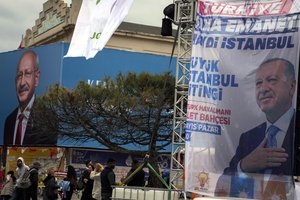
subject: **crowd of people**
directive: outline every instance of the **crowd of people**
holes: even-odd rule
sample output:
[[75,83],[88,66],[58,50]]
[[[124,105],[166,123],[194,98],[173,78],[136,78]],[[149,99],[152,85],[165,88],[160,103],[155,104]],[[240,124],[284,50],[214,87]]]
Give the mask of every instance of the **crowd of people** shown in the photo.
[[38,171],[41,167],[40,163],[38,162],[33,162],[31,166],[27,166],[24,161],[25,160],[21,157],[20,156],[17,160],[16,176],[14,171],[13,170],[9,170],[5,178],[6,178],[1,190],[1,199],[4,200],[28,200],[32,199],[33,200],[37,200],[38,190]]
[[[82,177],[78,180],[82,180],[84,185],[81,200],[110,200],[112,196],[113,189],[112,188],[113,185],[117,185],[116,178],[114,171],[116,165],[116,161],[110,157],[107,162],[105,167],[99,163],[93,165],[90,160],[86,162],[86,168],[82,174]],[[129,186],[145,186],[144,178],[145,180],[145,171],[141,170],[126,184]],[[126,177],[129,177],[133,172],[139,165],[138,160],[133,160],[132,163],[131,169],[128,173]]]
[[[91,160],[85,162],[86,167],[78,178],[75,168],[71,165],[68,165],[66,176],[59,182],[55,176],[54,169],[48,169],[46,177],[41,181],[44,185],[43,190],[43,200],[54,200],[58,199],[67,200],[71,200],[75,190],[82,190],[81,200],[109,200],[112,196],[112,185],[117,185],[114,170],[116,163],[115,159],[109,158],[105,167],[99,163],[93,164]],[[15,171],[11,170],[7,171],[6,177],[0,194],[1,200],[38,200],[39,171],[42,167],[39,162],[33,162],[31,166],[26,165],[23,158],[19,157],[17,160],[17,167]],[[127,184],[129,186],[145,186],[145,172],[141,169],[135,176],[131,176]],[[132,167],[125,178],[129,177],[138,167],[141,164],[136,160],[132,160]]]

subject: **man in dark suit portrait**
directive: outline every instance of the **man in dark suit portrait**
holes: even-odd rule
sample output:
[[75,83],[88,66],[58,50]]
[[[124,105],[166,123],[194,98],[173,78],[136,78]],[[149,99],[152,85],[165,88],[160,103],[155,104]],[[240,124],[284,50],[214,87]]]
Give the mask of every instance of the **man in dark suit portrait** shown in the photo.
[[19,106],[9,114],[5,121],[4,132],[4,145],[14,145],[18,146],[29,145],[34,145],[41,146],[49,145],[51,146],[56,145],[56,138],[51,134],[48,136],[40,133],[34,122],[34,112],[35,90],[39,83],[40,76],[40,72],[38,55],[33,51],[29,50],[24,52],[21,57],[18,64],[16,74],[15,80],[16,94],[19,104]]
[[[222,176],[218,181],[216,188],[216,193],[222,193],[224,188],[225,181],[224,176],[230,176],[232,181],[232,176],[237,176],[242,173],[246,174],[253,173],[273,175],[293,175],[293,162],[295,119],[295,111],[292,105],[293,96],[295,92],[296,86],[295,72],[293,64],[287,60],[279,58],[275,58],[266,61],[261,64],[256,71],[255,83],[256,87],[255,91],[257,104],[265,115],[267,121],[244,133],[240,136],[239,143],[235,153],[229,164],[229,167],[225,168]],[[244,184],[244,187],[251,187],[252,182],[246,183],[239,182],[238,184]],[[238,186],[231,184],[231,191]]]

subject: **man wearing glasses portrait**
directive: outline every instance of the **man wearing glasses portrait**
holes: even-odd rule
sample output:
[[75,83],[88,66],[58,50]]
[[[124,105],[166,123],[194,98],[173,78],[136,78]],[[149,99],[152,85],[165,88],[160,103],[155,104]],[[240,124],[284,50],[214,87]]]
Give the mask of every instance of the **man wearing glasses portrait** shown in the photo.
[[38,86],[41,72],[40,73],[39,60],[38,56],[33,50],[26,50],[22,55],[19,61],[17,68],[15,80],[16,95],[20,105],[9,114],[5,121],[4,134],[4,145],[27,146],[33,146],[31,145],[42,146],[48,145],[51,146],[56,145],[56,138],[51,133],[51,137],[47,137],[46,135],[41,133],[35,125],[34,120],[34,102],[36,97],[35,94],[35,88]]

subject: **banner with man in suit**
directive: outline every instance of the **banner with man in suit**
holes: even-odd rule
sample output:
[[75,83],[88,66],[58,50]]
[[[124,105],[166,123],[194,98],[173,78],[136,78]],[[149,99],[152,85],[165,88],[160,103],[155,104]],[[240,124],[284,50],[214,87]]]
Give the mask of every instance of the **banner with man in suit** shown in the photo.
[[300,1],[281,0],[277,1],[265,1],[199,1],[197,10],[190,70],[190,80],[189,84],[186,127],[185,182],[185,190],[211,196],[222,196],[267,199],[274,196],[280,199],[295,199],[293,173],[294,167],[295,117],[297,84],[299,60],[299,37]]

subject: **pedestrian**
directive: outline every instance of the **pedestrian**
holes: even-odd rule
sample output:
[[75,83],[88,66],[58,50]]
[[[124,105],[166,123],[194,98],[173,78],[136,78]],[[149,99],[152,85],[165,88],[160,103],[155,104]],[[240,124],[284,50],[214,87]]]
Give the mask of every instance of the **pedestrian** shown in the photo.
[[85,179],[89,178],[89,173],[90,175],[89,169],[89,165],[93,165],[91,160],[87,160],[85,163],[86,166],[77,183],[77,190],[83,190],[85,186],[84,178]]
[[110,158],[107,161],[107,165],[101,173],[100,178],[101,176],[101,194],[102,200],[110,200],[112,196],[112,185],[115,185],[115,174],[113,170],[115,167],[115,163],[116,163],[114,159]]
[[92,198],[92,193],[94,180],[90,178],[90,175],[93,170],[94,172],[94,166],[90,163],[88,163],[88,167],[86,171],[84,173],[82,179],[83,177],[84,187],[81,198],[81,200],[91,200]]
[[8,171],[7,173],[6,180],[1,191],[1,196],[2,200],[9,200],[13,195],[14,190],[15,186],[16,178],[14,175],[14,171]]
[[[128,181],[127,186],[138,186],[142,187],[145,186],[145,173],[143,169],[141,169],[137,172],[136,172],[134,176]],[[138,160],[134,159],[132,162],[130,171],[128,173],[126,177],[127,178],[139,167],[139,163]]]
[[68,165],[67,169],[67,173],[66,180],[70,182],[70,187],[69,191],[66,191],[66,196],[65,194],[63,200],[71,200],[72,198],[73,193],[76,188],[77,182],[77,177],[75,169],[72,165]]
[[94,200],[101,200],[101,180],[100,176],[102,171],[103,171],[104,167],[99,163],[97,163],[96,162],[94,171],[91,172],[90,177],[93,181],[94,180],[93,184],[92,197]]
[[62,197],[60,198],[65,199],[67,198],[67,192],[71,191],[70,190],[70,183],[69,179],[65,177],[63,180],[64,181],[62,181],[57,184],[60,186],[62,193]]
[[14,191],[13,198],[15,200],[26,200],[27,198],[26,188],[23,187],[23,185],[21,185],[24,174],[28,172],[29,171],[29,167],[25,164],[24,159],[21,157],[20,156],[17,160],[16,178],[16,186]]
[[58,199],[58,190],[59,186],[58,186],[55,178],[53,169],[49,169],[48,174],[47,172],[47,176],[43,181],[43,182],[45,186],[43,193],[43,200],[54,200]]
[[38,171],[41,167],[41,164],[38,162],[33,162],[32,166],[31,166],[29,171],[30,173],[29,180],[30,178],[31,183],[30,187],[27,190],[27,195],[28,193],[27,200],[33,199],[31,200],[37,200],[38,188]]

